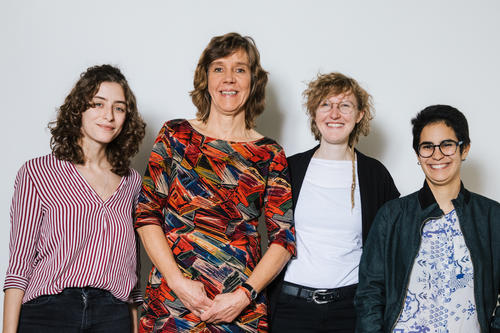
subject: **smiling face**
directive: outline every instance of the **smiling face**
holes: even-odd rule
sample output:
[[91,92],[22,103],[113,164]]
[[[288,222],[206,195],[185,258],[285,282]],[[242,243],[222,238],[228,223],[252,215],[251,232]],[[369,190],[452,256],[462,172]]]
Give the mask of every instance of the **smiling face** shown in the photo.
[[225,57],[217,59],[210,64],[208,70],[208,90],[211,97],[211,101],[210,112],[218,112],[225,115],[232,115],[242,111],[250,93],[251,81],[251,73],[247,53],[241,49]]
[[82,135],[81,140],[83,144],[87,144],[96,143],[105,146],[118,136],[122,129],[126,116],[127,110],[126,101],[123,90],[120,84],[113,82],[102,82],[98,91],[92,99],[91,104],[94,105],[82,113],[81,126]]
[[[328,97],[320,103],[319,107],[316,109],[315,122],[321,134],[321,144],[348,144],[349,136],[358,122],[363,118],[364,112],[358,110],[356,99],[352,93],[345,93],[347,94],[332,95]],[[346,103],[354,106],[354,110],[346,115],[339,110],[343,103]],[[328,111],[321,106],[326,102],[333,105]]]
[[[462,153],[459,146],[453,155],[447,156],[443,155],[439,148],[435,147],[434,152],[431,156],[426,158],[417,156],[427,180],[430,186],[460,186],[460,169],[462,161],[467,155],[471,145],[464,147]],[[421,131],[419,144],[426,143],[438,145],[445,140],[450,140],[459,141],[453,129],[442,122],[427,124]]]

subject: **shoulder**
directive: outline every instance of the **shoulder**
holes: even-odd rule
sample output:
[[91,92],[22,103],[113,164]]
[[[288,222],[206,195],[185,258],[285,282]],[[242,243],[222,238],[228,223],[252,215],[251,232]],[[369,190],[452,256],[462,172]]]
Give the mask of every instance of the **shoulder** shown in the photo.
[[16,186],[27,182],[32,184],[36,187],[42,184],[50,184],[59,180],[64,179],[69,177],[71,173],[69,168],[70,162],[60,160],[51,154],[38,157],[26,161],[17,172],[16,181]]
[[387,201],[380,209],[378,213],[387,216],[392,216],[395,220],[399,216],[403,215],[407,212],[412,212],[412,214],[416,214],[418,209],[420,211],[420,206],[418,198],[418,190],[408,195],[398,198]]
[[134,168],[129,168],[129,172],[128,173],[125,177],[126,177],[127,184],[133,189],[135,189],[138,191],[140,190],[142,182],[142,177],[137,170],[133,169]]
[[299,153],[293,155],[287,158],[289,164],[297,165],[298,164],[308,164],[312,157],[314,153],[318,148],[318,146],[315,146],[315,147],[306,151]]
[[24,163],[20,170],[23,170],[33,176],[52,172],[58,171],[64,168],[70,162],[57,159],[53,154],[49,154],[43,156],[37,157],[29,160]]
[[129,179],[134,182],[141,182],[142,177],[141,176],[138,171],[133,168],[129,168],[129,171],[127,175],[125,176]]
[[469,192],[470,194],[471,201],[473,204],[481,206],[487,209],[490,209],[495,211],[500,212],[500,203],[494,200],[479,194],[473,192]]

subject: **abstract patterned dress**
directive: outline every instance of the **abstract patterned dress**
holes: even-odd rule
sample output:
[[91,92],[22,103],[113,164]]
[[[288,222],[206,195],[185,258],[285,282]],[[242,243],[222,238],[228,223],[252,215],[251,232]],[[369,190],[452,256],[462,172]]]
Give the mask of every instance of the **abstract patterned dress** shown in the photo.
[[[287,164],[283,150],[276,142],[268,138],[247,142],[230,142],[207,137],[198,132],[185,120],[175,120],[165,123],[154,144],[145,176],[137,210],[136,228],[151,224],[158,225],[162,227],[179,268],[186,277],[202,282],[209,298],[213,299],[217,294],[234,291],[251,273],[261,257],[260,238],[257,229],[259,217],[264,210],[269,242],[283,246],[291,253],[295,254],[294,230],[292,222],[292,203]],[[266,300],[264,293],[260,293],[257,301],[247,307],[233,323],[213,325],[204,322],[187,310],[166,283],[159,271],[154,266],[149,277],[140,325],[140,332],[267,332]]]

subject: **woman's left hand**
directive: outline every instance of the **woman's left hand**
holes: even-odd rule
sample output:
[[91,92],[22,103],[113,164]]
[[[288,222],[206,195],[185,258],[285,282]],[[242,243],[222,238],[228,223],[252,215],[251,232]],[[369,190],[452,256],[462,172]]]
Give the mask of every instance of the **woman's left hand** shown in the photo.
[[243,310],[246,307],[251,303],[248,297],[245,292],[240,289],[238,289],[233,292],[229,293],[225,293],[217,295],[213,300],[213,304],[208,310],[201,314],[200,319],[208,323],[212,323],[216,324],[226,322],[232,322]]

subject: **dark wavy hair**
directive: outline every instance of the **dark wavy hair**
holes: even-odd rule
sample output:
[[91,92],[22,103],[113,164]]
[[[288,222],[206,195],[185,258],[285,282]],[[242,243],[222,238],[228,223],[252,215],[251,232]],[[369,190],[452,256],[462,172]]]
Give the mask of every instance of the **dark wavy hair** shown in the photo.
[[126,79],[119,69],[113,66],[105,64],[91,67],[81,74],[79,79],[57,112],[57,119],[48,124],[52,136],[50,142],[52,152],[56,158],[78,164],[83,164],[85,160],[84,153],[79,143],[82,136],[81,127],[82,113],[92,107],[92,99],[98,91],[102,82],[111,82],[118,83],[123,89],[127,108],[125,120],[120,134],[111,142],[107,145],[106,150],[107,159],[112,166],[112,171],[118,175],[123,176],[129,172],[130,158],[137,153],[141,142],[145,134],[145,124],[138,112],[136,99]]
[[349,136],[348,143],[351,148],[356,144],[361,134],[365,136],[368,135],[370,127],[370,120],[372,120],[374,115],[374,109],[371,96],[367,91],[362,88],[356,80],[338,72],[324,74],[318,74],[316,78],[309,83],[307,88],[303,93],[305,100],[305,104],[309,118],[311,130],[316,140],[321,140],[321,134],[315,122],[316,112],[321,102],[330,96],[335,95],[352,93],[356,100],[358,112],[364,112],[363,118],[356,124]]
[[251,86],[248,98],[243,107],[245,111],[245,124],[248,129],[255,127],[255,118],[264,111],[265,105],[265,90],[268,79],[268,73],[261,67],[260,60],[260,55],[253,39],[248,36],[244,37],[237,33],[233,32],[221,36],[217,36],[212,38],[200,57],[195,73],[193,82],[194,88],[190,93],[193,103],[198,109],[196,116],[201,121],[206,122],[210,113],[211,97],[208,90],[208,68],[211,63],[216,60],[227,56],[239,50],[245,51],[249,59],[251,75]]
[[464,114],[454,107],[447,105],[433,105],[427,107],[422,110],[411,120],[413,139],[413,148],[418,156],[418,147],[420,143],[421,132],[426,125],[442,122],[452,129],[453,129],[458,140],[464,142],[460,147],[461,154],[466,147],[469,146],[471,141],[469,135],[468,123]]

